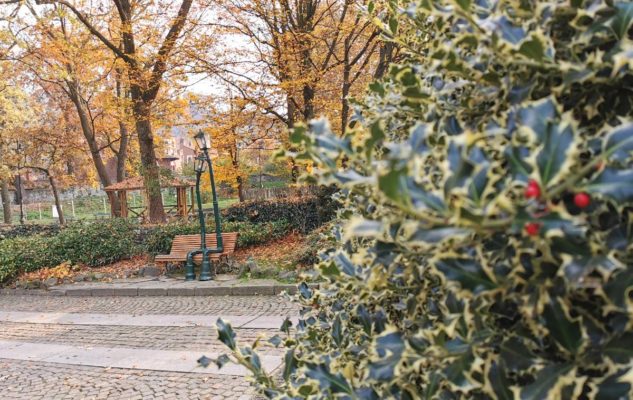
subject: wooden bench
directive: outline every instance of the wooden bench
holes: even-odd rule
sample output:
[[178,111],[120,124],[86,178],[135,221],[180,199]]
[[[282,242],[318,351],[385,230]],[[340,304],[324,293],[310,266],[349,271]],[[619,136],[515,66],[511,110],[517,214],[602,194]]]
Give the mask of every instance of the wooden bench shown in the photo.
[[[178,235],[174,237],[171,248],[170,253],[166,255],[156,255],[155,260],[156,264],[165,263],[184,263],[189,252],[200,248],[201,241],[199,233],[190,235]],[[228,256],[234,253],[236,247],[239,234],[236,232],[230,232],[228,233],[222,233],[223,249],[223,253],[214,253],[210,254],[211,260],[214,263],[224,260],[228,261]],[[216,248],[216,237],[215,233],[206,233],[206,244],[207,248]],[[194,261],[199,265],[202,261],[202,254],[194,255]]]

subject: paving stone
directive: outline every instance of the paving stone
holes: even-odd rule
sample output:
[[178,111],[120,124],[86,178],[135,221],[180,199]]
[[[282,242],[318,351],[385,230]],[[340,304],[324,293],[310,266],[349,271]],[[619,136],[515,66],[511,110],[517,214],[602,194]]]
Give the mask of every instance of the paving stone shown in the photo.
[[[161,399],[171,398],[176,399],[205,399],[216,398],[224,400],[239,398],[224,394],[233,389],[247,387],[247,393],[241,392],[239,399],[251,399],[256,398],[242,377],[225,375],[221,376],[152,371],[140,374],[136,371],[117,368],[106,368],[83,366],[72,366],[55,363],[47,363],[27,361],[0,360],[0,370],[4,379],[0,379],[0,392],[3,400],[42,399],[119,399],[126,398]],[[67,377],[73,377],[73,387],[69,388]],[[217,388],[213,385],[217,383],[221,385]],[[195,393],[190,387],[196,387]]]
[[202,296],[180,297],[110,297],[32,296],[0,296],[0,310],[5,311],[83,313],[118,314],[159,314],[182,315],[267,315],[276,316],[296,315],[299,307],[280,296],[227,296],[211,299]]

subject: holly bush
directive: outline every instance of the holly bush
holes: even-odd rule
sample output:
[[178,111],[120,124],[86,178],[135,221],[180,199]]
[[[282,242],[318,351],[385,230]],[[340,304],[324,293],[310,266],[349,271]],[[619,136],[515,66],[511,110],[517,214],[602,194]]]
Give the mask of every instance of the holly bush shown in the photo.
[[270,340],[286,348],[282,383],[262,369],[255,347],[238,344],[229,325],[218,321],[220,339],[233,350],[230,357],[221,357],[217,362],[237,361],[251,369],[255,382],[268,398],[417,399],[626,399],[633,396],[631,367],[633,354],[633,254],[632,250],[633,154],[633,2],[600,1],[394,0],[367,5],[386,38],[405,50],[406,59],[391,67],[389,77],[370,85],[370,93],[357,107],[354,127],[342,138],[332,133],[326,121],[313,121],[308,128],[298,128],[291,138],[302,151],[291,156],[312,160],[315,168],[310,180],[339,186],[342,205],[335,234],[339,245],[325,252],[318,269],[327,282],[315,291],[302,284],[299,297],[304,307],[296,330]]

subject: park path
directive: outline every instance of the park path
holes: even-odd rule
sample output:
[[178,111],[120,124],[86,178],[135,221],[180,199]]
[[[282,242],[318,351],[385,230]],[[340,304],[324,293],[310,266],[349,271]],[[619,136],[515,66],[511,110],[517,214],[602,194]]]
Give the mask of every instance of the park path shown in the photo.
[[[0,300],[0,391],[3,399],[252,399],[254,395],[245,377],[247,372],[240,366],[230,365],[219,371],[213,364],[207,368],[198,366],[196,360],[203,355],[213,358],[227,351],[217,339],[214,322],[220,317],[231,321],[239,340],[251,342],[261,336],[269,337],[279,333],[279,327],[286,317],[297,318],[297,307],[278,296],[170,297],[74,297],[1,295]],[[281,366],[282,352],[271,346],[265,346],[261,352],[264,367],[272,371]]]

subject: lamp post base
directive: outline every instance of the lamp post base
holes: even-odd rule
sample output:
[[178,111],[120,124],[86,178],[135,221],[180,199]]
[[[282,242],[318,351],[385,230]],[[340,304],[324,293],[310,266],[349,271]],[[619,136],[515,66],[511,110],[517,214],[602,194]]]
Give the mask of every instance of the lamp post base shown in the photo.
[[211,267],[210,263],[207,257],[204,257],[199,278],[200,281],[207,281],[212,280]]
[[185,268],[186,272],[185,277],[185,281],[191,281],[195,280],[196,277],[195,272],[195,267],[193,263],[189,264],[190,263],[187,263]]

